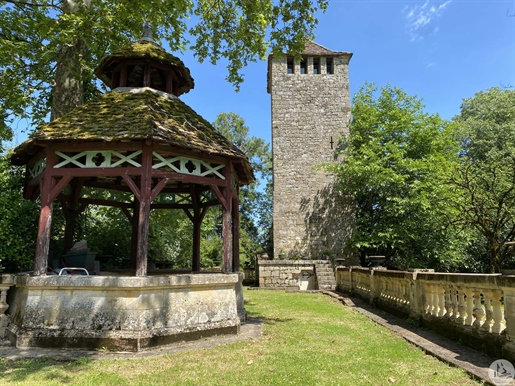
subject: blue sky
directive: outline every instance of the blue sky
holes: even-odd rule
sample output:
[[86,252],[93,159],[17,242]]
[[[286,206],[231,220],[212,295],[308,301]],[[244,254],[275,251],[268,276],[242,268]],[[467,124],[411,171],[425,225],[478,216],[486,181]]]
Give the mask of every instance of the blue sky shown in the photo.
[[[473,96],[476,92],[495,86],[515,86],[515,0],[478,0],[474,1],[454,0],[403,0],[399,1],[329,0],[329,7],[326,13],[318,15],[319,23],[316,32],[316,42],[335,51],[348,51],[354,54],[349,66],[351,96],[367,81],[383,86],[389,83],[423,99],[429,113],[438,113],[448,120],[458,113],[462,99]],[[269,143],[271,134],[270,96],[266,91],[267,61],[256,62],[244,69],[245,79],[238,94],[225,79],[227,72],[223,61],[214,66],[208,63],[199,64],[190,51],[184,54],[176,53],[190,69],[195,81],[195,88],[181,98],[211,123],[221,112],[235,112],[244,118],[253,135],[263,138]],[[17,145],[26,138],[18,129],[12,145]]]
[[[448,120],[458,113],[462,99],[473,96],[477,92],[495,86],[515,85],[515,0],[503,1],[486,0],[470,1],[457,0],[399,1],[364,1],[330,0],[327,13],[318,15],[319,23],[316,32],[316,42],[335,51],[348,51],[353,53],[349,68],[351,96],[367,81],[383,86],[389,83],[423,99],[429,113],[438,113]],[[245,80],[239,93],[234,92],[234,87],[225,81],[226,71],[223,63],[213,66],[207,63],[198,64],[189,53],[181,56],[195,78],[195,88],[181,98],[209,121],[213,121],[220,112],[235,112],[243,117],[254,136],[262,137],[269,142],[271,134],[270,96],[266,91],[266,61],[253,64],[244,69]]]

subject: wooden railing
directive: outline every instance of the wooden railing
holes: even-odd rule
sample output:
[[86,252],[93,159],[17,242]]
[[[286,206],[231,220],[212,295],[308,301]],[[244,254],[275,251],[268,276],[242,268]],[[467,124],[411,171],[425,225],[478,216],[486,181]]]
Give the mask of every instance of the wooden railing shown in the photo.
[[448,274],[444,273],[391,271],[382,269],[371,269],[359,267],[336,267],[336,279],[339,290],[359,296],[374,305],[393,313],[404,316],[447,335],[478,347],[491,354],[515,360],[515,276],[504,276],[500,274]]

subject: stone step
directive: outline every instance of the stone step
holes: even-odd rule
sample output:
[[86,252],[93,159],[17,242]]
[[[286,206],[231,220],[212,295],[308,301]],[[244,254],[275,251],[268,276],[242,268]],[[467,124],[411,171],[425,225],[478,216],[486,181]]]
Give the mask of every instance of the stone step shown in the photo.
[[328,260],[327,262],[323,262],[315,264],[315,271],[317,279],[318,285],[318,290],[332,290],[336,289],[336,282],[333,269]]

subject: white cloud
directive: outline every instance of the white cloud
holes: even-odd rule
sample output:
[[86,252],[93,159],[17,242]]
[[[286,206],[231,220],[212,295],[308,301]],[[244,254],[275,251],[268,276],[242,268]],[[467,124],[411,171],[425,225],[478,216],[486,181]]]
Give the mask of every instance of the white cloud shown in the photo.
[[402,12],[404,14],[408,24],[408,28],[410,36],[410,40],[412,42],[423,39],[424,35],[438,32],[440,26],[429,26],[436,24],[436,21],[445,9],[453,0],[448,0],[444,2],[440,0],[433,1],[430,3],[431,0],[427,0],[421,5],[416,5],[412,7],[405,6]]
[[434,62],[432,62],[426,65],[428,66],[425,67],[429,67],[428,68],[436,65],[438,63]]

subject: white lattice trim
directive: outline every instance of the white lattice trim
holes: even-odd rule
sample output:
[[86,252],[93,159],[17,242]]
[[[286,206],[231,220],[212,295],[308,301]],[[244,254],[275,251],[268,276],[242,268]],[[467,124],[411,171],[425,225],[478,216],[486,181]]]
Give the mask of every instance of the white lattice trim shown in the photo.
[[222,170],[224,166],[223,164],[211,165],[202,160],[178,156],[171,158],[165,158],[156,152],[152,152],[154,156],[162,162],[160,162],[153,165],[153,169],[158,169],[163,167],[167,167],[178,173],[199,176],[205,176],[214,175],[219,178],[224,180],[225,178],[222,174],[217,171]]
[[[56,155],[57,155],[64,160],[53,167],[56,168],[61,168],[68,165],[73,164],[81,168],[112,168],[120,166],[126,163],[130,164],[136,167],[141,167],[140,163],[134,160],[134,158],[140,155],[143,151],[139,150],[126,155],[125,155],[115,151],[84,151],[70,156],[56,150]],[[79,160],[85,156],[85,161]]]
[[166,204],[166,203],[181,204],[190,204],[192,203],[191,196],[188,194],[176,193],[166,193],[158,195],[156,202]]
[[31,169],[29,169],[29,173],[32,179],[33,178],[34,178],[43,172],[46,166],[46,158],[42,158],[37,161]]

